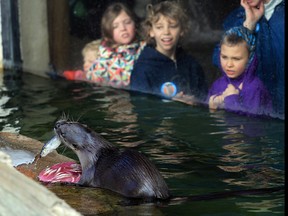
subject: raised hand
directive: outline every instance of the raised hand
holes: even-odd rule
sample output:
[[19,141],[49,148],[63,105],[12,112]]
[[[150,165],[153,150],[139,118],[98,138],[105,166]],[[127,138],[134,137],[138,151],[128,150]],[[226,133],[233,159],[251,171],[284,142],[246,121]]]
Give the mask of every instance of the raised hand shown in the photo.
[[264,14],[264,5],[263,1],[260,1],[258,5],[254,7],[249,5],[247,2],[247,0],[241,0],[241,6],[243,7],[245,11],[246,19],[243,24],[244,27],[248,28],[248,29],[253,31],[255,29],[256,25],[259,20]]

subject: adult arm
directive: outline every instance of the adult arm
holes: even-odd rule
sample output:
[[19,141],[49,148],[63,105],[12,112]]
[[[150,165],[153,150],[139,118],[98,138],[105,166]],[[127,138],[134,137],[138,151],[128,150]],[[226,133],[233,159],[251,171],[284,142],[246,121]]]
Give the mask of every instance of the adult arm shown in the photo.
[[245,19],[243,23],[243,26],[247,28],[252,31],[254,31],[257,23],[261,18],[264,14],[264,5],[263,1],[260,1],[258,5],[254,7],[251,7],[247,2],[247,0],[241,0],[241,6],[244,8],[245,12]]

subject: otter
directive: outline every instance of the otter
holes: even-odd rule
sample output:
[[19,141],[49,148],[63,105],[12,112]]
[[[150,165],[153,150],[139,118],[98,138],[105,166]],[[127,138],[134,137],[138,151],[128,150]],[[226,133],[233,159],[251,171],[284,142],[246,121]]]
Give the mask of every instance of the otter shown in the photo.
[[59,140],[74,151],[78,157],[82,168],[82,174],[78,183],[79,185],[103,188],[116,192],[128,198],[143,198],[148,200],[159,199],[164,200],[170,198],[168,187],[163,177],[155,166],[147,157],[135,150],[131,149],[120,149],[106,140],[100,135],[85,125],[77,122],[62,120],[58,120],[54,126],[54,130]]

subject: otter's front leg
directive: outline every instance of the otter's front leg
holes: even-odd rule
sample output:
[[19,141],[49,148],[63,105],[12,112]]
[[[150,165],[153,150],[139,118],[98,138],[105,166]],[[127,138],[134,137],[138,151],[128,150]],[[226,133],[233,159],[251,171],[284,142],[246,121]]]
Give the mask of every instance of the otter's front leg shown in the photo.
[[95,175],[95,168],[94,166],[95,165],[91,166],[90,167],[83,170],[82,169],[82,174],[78,183],[80,185],[87,186],[98,187],[99,185],[99,181],[97,177]]

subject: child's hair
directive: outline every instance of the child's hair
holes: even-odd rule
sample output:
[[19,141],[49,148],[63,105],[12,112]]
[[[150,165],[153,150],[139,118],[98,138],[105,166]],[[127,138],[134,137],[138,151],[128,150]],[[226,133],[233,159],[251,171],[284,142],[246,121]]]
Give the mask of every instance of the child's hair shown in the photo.
[[82,50],[82,56],[84,56],[88,50],[91,51],[95,51],[95,53],[98,53],[100,44],[101,42],[101,40],[94,40],[94,41],[87,43]]
[[233,34],[224,35],[224,36],[221,41],[220,44],[221,47],[224,44],[230,46],[235,46],[240,44],[245,43],[245,47],[246,46],[248,51],[250,52],[249,49],[249,47],[246,41],[236,33],[231,33]]
[[135,24],[136,30],[137,28],[137,24],[138,20],[136,14],[125,5],[126,4],[120,3],[113,3],[106,9],[102,17],[101,22],[101,30],[102,36],[106,41],[106,45],[111,47],[117,43],[113,40],[113,22],[118,15],[123,11],[132,19]]
[[162,16],[169,18],[178,22],[179,22],[181,30],[183,33],[183,37],[185,37],[189,31],[189,18],[179,4],[179,3],[171,1],[164,1],[154,5],[148,4],[146,9],[147,13],[146,18],[142,24],[142,28],[144,29],[144,36],[143,34],[144,39],[147,43],[151,45],[156,46],[156,42],[154,38],[151,38],[149,34],[153,24],[157,22],[160,18]]
[[251,58],[256,48],[256,38],[254,34],[248,29],[242,26],[236,26],[238,27],[234,27],[228,30],[224,33],[220,42],[220,46],[224,45],[223,44],[232,46],[240,44],[244,42],[247,48]]

